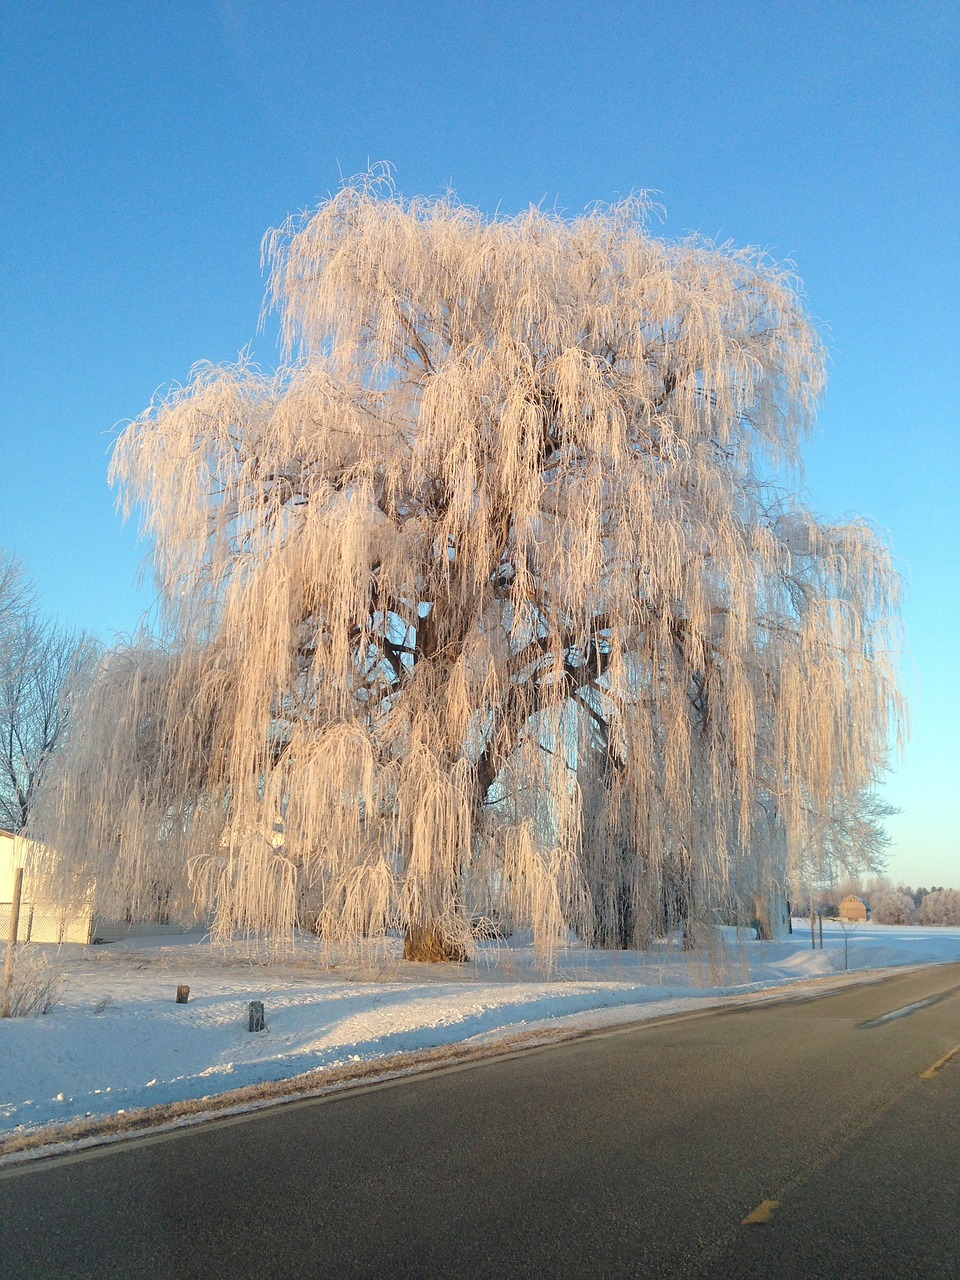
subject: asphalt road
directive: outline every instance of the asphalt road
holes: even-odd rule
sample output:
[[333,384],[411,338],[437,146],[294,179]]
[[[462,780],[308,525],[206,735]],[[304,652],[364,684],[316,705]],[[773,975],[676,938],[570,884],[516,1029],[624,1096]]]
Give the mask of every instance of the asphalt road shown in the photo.
[[[932,1070],[960,1041],[960,963],[899,975],[814,1000],[701,1015],[598,1034],[568,1044],[230,1121],[0,1173],[0,1277],[29,1277],[149,1278],[444,1277],[823,1277],[847,1280],[960,1276],[960,1053]],[[908,1014],[865,1028],[866,1022],[935,996],[942,997]],[[760,1207],[765,1224],[741,1223]]]

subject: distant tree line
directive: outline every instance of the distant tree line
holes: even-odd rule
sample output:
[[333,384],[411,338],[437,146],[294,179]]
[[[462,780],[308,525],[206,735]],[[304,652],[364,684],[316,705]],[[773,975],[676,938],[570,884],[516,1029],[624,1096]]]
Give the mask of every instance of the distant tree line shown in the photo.
[[[879,877],[865,884],[859,880],[846,881],[831,889],[814,895],[814,908],[827,917],[839,916],[839,905],[846,896],[854,894],[862,898],[869,906],[871,919],[874,923],[895,925],[960,926],[960,890],[941,886],[912,888],[902,883],[895,884],[889,877]],[[794,914],[807,916],[810,909],[809,899],[797,903]]]

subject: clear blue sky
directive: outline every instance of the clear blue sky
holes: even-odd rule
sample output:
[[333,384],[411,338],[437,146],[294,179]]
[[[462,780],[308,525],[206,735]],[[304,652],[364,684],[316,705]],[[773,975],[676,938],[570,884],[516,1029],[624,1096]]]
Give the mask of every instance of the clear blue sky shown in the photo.
[[371,161],[390,160],[407,195],[455,189],[463,200],[491,212],[543,201],[573,212],[643,187],[659,191],[669,237],[692,230],[794,259],[832,353],[832,380],[806,471],[811,501],[826,516],[862,512],[887,531],[905,579],[913,738],[886,791],[904,813],[892,821],[891,873],[914,883],[960,884],[960,447],[957,442],[960,7],[930,0],[819,3],[567,2],[316,2],[209,0],[122,3],[8,0],[0,34],[4,196],[0,216],[5,301],[0,339],[0,545],[21,555],[50,611],[106,637],[133,629],[150,596],[134,587],[141,553],[132,530],[122,530],[105,479],[113,427],[143,410],[157,387],[186,377],[195,359],[232,360],[249,340],[264,365],[277,358],[273,337],[255,333],[262,295],[259,238],[291,212],[312,205]]

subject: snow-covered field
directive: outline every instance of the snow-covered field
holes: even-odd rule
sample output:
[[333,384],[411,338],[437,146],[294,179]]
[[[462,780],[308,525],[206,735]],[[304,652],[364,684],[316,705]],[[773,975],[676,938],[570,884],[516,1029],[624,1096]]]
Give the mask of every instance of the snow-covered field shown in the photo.
[[[671,946],[643,954],[562,949],[550,974],[538,970],[531,948],[485,943],[467,966],[414,966],[381,949],[366,967],[319,967],[317,944],[305,943],[288,962],[269,965],[241,949],[215,951],[198,934],[97,947],[46,948],[64,975],[63,999],[47,1016],[0,1020],[0,1138],[46,1126],[204,1097],[313,1072],[319,1083],[329,1070],[454,1044],[483,1045],[526,1031],[582,1030],[727,1003],[826,976],[843,979],[846,952],[851,971],[960,960],[960,929],[824,925],[824,950],[811,950],[809,928],[800,923],[796,934],[780,943],[761,943],[728,933],[725,955],[693,960]],[[248,1032],[248,1001],[264,1002],[267,1030]],[[175,1003],[177,984],[190,985],[189,1003]]]

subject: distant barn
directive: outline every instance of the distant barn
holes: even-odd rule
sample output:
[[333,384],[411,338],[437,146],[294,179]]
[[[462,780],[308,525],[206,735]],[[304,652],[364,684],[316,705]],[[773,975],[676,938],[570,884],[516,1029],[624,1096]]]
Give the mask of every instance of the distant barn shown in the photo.
[[866,922],[869,917],[869,906],[861,897],[851,894],[843,898],[839,905],[839,916],[840,920],[852,922]]

